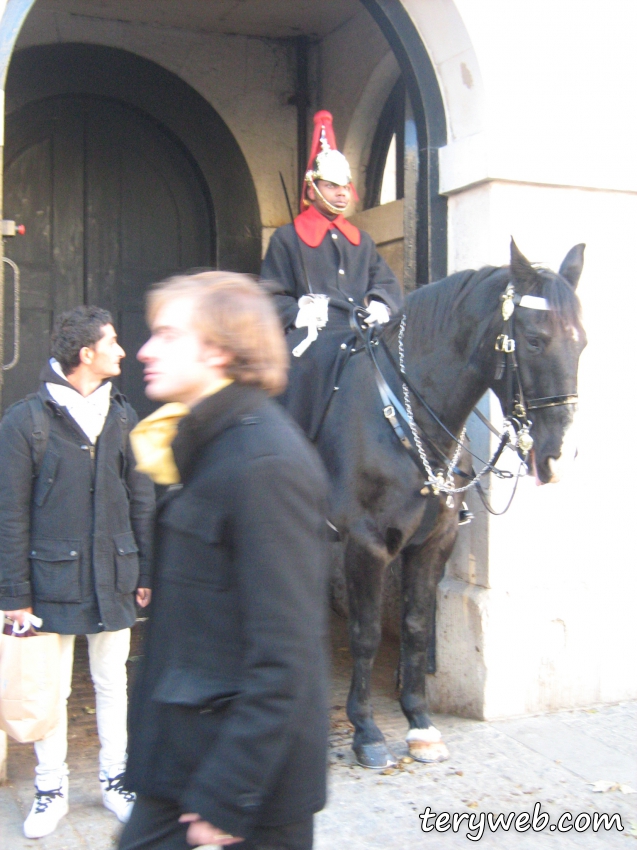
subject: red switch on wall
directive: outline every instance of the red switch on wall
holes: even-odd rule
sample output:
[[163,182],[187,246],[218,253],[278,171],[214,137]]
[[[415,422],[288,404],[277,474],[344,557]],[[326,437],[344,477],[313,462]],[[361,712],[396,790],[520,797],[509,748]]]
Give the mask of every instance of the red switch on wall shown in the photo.
[[2,220],[0,224],[1,228],[0,235],[8,237],[12,237],[18,235],[25,235],[26,231],[26,228],[24,224],[16,225],[15,221],[11,220]]

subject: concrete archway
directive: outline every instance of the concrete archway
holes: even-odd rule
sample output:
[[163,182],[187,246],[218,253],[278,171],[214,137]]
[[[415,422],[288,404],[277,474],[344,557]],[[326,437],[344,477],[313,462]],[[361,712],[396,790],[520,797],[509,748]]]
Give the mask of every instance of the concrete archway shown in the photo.
[[410,99],[417,133],[418,165],[417,208],[428,212],[419,216],[415,235],[416,245],[416,280],[423,282],[439,279],[447,274],[447,199],[439,193],[440,177],[439,150],[460,135],[482,129],[483,102],[480,69],[465,25],[453,0],[441,0],[433,7],[418,0],[360,0],[378,25],[391,47],[401,70]]
[[68,94],[97,96],[117,100],[143,112],[167,130],[189,154],[198,169],[209,192],[215,216],[217,266],[227,269],[255,273],[259,270],[261,247],[260,218],[256,194],[248,166],[231,132],[212,106],[177,76],[144,58],[117,48],[83,44],[53,44],[27,48],[14,54],[7,82],[6,109],[10,112],[36,100]]
[[[419,283],[439,278],[447,273],[447,199],[439,193],[440,167],[438,151],[444,147],[446,160],[449,152],[448,142],[480,128],[482,107],[480,73],[466,28],[454,0],[440,0],[435,5],[422,3],[417,0],[359,0],[375,21],[391,47],[405,81],[414,113],[414,135],[413,144],[417,189],[412,208],[422,211],[412,237],[415,264],[414,277]],[[0,26],[0,80],[6,71],[14,45],[29,11],[36,5],[35,0],[7,0]],[[219,263],[236,268],[236,246],[224,243],[224,229],[219,219]],[[247,219],[243,208],[240,213],[248,231],[247,241],[253,240],[253,266],[256,271],[259,238],[252,228],[263,223]],[[246,230],[238,225],[237,214],[228,218],[228,227],[236,226],[238,239],[246,243]],[[223,210],[213,196],[219,217],[223,217]],[[355,152],[364,163],[364,151]]]
[[433,64],[412,19],[402,3],[391,0],[361,0],[378,25],[391,47],[400,67],[412,107],[417,137],[418,160],[417,164],[416,209],[427,212],[418,216],[415,235],[415,280],[421,283],[441,278],[447,274],[447,220],[446,199],[438,194],[438,149],[446,143],[447,135],[445,111]]

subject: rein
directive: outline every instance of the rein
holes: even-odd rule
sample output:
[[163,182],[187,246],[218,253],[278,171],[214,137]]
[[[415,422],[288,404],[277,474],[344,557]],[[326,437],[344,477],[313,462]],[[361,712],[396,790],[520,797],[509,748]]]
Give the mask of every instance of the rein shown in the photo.
[[[480,472],[472,477],[457,467],[463,447],[471,456],[478,458],[463,443],[467,428],[463,428],[460,438],[454,436],[419,394],[408,385],[404,370],[404,353],[401,359],[400,371],[383,340],[383,347],[390,362],[403,382],[404,407],[388,384],[378,363],[375,349],[379,344],[379,340],[373,338],[373,327],[364,332],[358,321],[359,315],[362,319],[366,312],[360,308],[353,308],[350,317],[350,325],[363,340],[364,346],[374,368],[374,375],[383,406],[383,414],[401,443],[419,470],[425,474],[425,481],[420,493],[424,496],[445,494],[447,507],[454,508],[454,495],[466,492],[478,483],[480,477],[489,472],[493,472],[500,478],[514,477],[511,472],[498,470],[495,466],[510,438],[509,432],[503,433],[496,451]],[[434,419],[457,444],[453,457],[450,461],[446,455],[422,430],[415,421],[409,393],[410,389]],[[430,444],[445,464],[447,468],[433,471],[423,445],[423,440]],[[453,486],[454,474],[470,482],[459,489]],[[399,421],[398,416],[408,425],[413,441],[409,439]],[[406,318],[403,314],[401,325],[401,351]]]
[[526,408],[528,410],[540,409],[578,403],[578,394],[572,394],[570,395],[561,395],[534,399],[527,401]]

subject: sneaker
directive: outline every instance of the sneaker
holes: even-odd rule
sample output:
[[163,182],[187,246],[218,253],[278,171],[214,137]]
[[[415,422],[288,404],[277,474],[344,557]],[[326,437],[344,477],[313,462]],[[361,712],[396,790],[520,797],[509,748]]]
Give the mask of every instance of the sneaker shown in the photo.
[[36,782],[36,789],[35,798],[30,812],[24,823],[24,835],[28,838],[40,838],[48,835],[55,830],[59,822],[68,812],[68,777],[62,777],[59,787],[45,790],[40,789]]
[[100,771],[99,779],[102,790],[103,805],[117,816],[118,820],[123,823],[128,823],[135,800],[135,794],[125,789],[124,784],[124,772],[120,773],[110,778],[105,771]]

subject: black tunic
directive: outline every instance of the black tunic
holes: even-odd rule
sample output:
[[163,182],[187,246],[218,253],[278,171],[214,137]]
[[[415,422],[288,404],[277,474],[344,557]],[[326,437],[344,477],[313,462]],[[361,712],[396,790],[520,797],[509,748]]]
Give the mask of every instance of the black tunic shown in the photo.
[[[362,230],[360,245],[354,245],[337,229],[329,230],[318,247],[312,249],[298,237],[293,225],[289,224],[277,229],[271,238],[268,250],[261,269],[261,277],[273,294],[286,331],[293,328],[298,309],[298,299],[309,292],[328,295],[331,299],[347,303],[349,298],[358,306],[366,306],[371,298],[383,301],[394,316],[401,308],[403,300],[400,284],[385,261],[379,254],[370,236]],[[334,310],[330,307],[329,322],[333,319]],[[307,281],[304,272],[303,259],[307,273]]]
[[307,336],[307,328],[295,329],[294,324],[298,311],[298,299],[309,292],[330,296],[329,318],[325,329],[319,332],[318,338],[299,358],[292,356],[288,387],[279,400],[312,440],[316,439],[340,374],[355,338],[349,327],[349,308],[355,305],[365,307],[372,298],[383,301],[394,316],[402,309],[403,297],[400,285],[386,262],[379,254],[370,236],[361,230],[359,245],[354,245],[336,228],[329,230],[316,248],[311,247],[300,239],[293,225],[289,224],[275,230],[261,269],[261,279],[273,295],[285,330],[290,351]]

